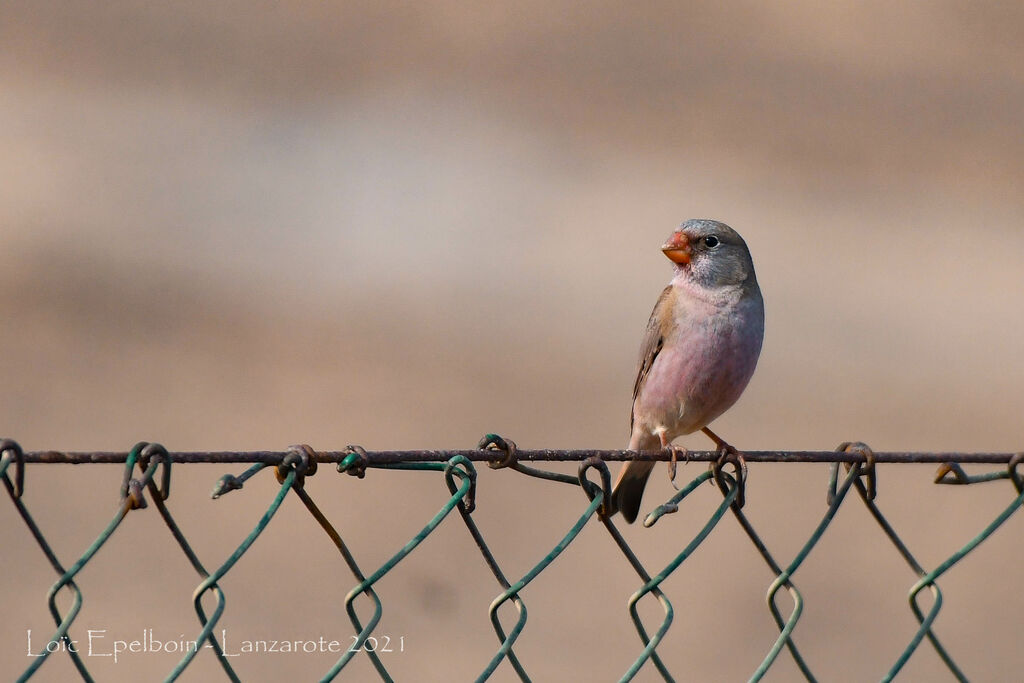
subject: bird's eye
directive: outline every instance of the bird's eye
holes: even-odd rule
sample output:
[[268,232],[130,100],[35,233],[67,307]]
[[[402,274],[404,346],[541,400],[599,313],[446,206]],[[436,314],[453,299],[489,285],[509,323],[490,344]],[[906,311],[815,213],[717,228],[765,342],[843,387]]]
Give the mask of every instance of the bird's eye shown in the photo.
[[715,248],[720,244],[720,240],[716,236],[711,235],[703,238],[704,245],[709,248]]

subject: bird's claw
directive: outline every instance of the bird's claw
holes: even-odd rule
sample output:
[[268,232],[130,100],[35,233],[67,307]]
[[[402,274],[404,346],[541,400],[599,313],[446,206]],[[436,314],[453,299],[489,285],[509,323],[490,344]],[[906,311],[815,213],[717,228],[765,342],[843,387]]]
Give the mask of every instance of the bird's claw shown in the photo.
[[679,489],[675,482],[677,471],[677,464],[680,453],[684,459],[684,464],[689,462],[689,452],[687,448],[673,444],[669,444],[665,447],[670,451],[671,456],[668,462],[668,474],[670,483],[677,492]]
[[734,470],[735,482],[734,486],[738,488],[734,504],[737,509],[742,508],[745,502],[745,484],[747,473],[747,465],[743,454],[726,442],[722,441],[718,450],[718,459],[711,464],[710,469],[713,475],[713,479],[724,493],[728,493],[728,488],[722,476],[722,470],[727,464],[732,464]]

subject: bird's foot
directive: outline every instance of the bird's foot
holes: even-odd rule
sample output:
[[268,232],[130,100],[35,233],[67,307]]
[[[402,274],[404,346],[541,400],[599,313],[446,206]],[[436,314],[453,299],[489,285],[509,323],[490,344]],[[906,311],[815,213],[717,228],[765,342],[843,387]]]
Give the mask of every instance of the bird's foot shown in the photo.
[[746,464],[743,454],[734,447],[724,442],[718,450],[718,458],[712,464],[712,469],[721,470],[721,468],[730,463],[741,466],[745,472]]
[[723,476],[723,470],[726,465],[733,465],[734,486],[738,489],[734,505],[737,509],[742,508],[745,502],[745,484],[747,473],[747,465],[743,454],[726,442],[721,441],[718,450],[718,459],[711,463],[710,469],[713,475],[712,480],[717,484],[724,494],[728,493],[729,489]]
[[689,452],[687,448],[673,444],[668,444],[665,446],[670,452],[671,456],[668,462],[668,474],[670,483],[677,492],[679,489],[675,482],[677,471],[677,464],[680,453],[684,459],[684,464],[690,462]]

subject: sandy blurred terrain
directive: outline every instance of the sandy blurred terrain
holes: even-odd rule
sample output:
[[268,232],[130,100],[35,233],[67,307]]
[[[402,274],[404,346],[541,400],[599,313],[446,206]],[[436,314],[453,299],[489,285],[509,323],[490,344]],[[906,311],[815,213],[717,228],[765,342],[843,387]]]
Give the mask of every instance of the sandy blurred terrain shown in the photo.
[[[276,449],[301,441],[320,448],[465,448],[491,430],[529,447],[620,447],[627,441],[629,400],[639,333],[670,270],[656,247],[680,219],[712,216],[735,226],[750,243],[767,306],[768,328],[759,368],[744,398],[715,427],[741,448],[828,448],[852,438],[886,450],[1017,450],[1022,448],[1024,225],[1024,11],[1010,4],[791,3],[772,9],[753,3],[552,4],[372,3],[177,3],[165,6],[118,2],[0,4],[0,320],[5,321],[0,357],[2,432],[30,450],[125,450],[143,438],[175,450]],[[796,641],[821,680],[878,680],[916,630],[905,596],[914,578],[863,509],[851,503],[795,577],[806,602]],[[386,611],[377,632],[406,640],[385,662],[397,680],[471,680],[498,646],[485,613],[498,588],[461,524],[453,517],[378,586]],[[523,593],[530,619],[515,649],[535,680],[615,680],[642,650],[624,604],[638,581],[596,524]],[[762,599],[772,577],[736,524],[728,518],[666,584],[677,618],[659,651],[680,681],[746,680],[778,634]],[[296,499],[290,500],[224,583],[228,638],[349,638],[342,600],[355,581]],[[197,580],[153,508],[132,514],[79,578],[86,600],[72,633],[98,628],[128,640],[149,627],[170,640],[198,632],[190,597]],[[1020,600],[1009,573],[1024,561],[1019,515],[941,581],[945,599],[936,630],[971,680],[1011,680],[1020,670]],[[447,499],[443,479],[432,474],[372,472],[361,481],[324,470],[307,485],[368,572],[399,549]],[[879,503],[923,565],[935,567],[1011,501],[1009,484],[936,489],[930,468],[889,466],[879,473]],[[545,555],[582,512],[586,500],[577,490],[482,468],[477,520],[507,574],[518,577]],[[119,468],[39,465],[28,470],[25,502],[66,565],[85,549],[116,509]],[[225,467],[176,467],[170,507],[208,568],[221,563],[261,516],[277,488],[268,472],[216,502],[207,495]],[[44,598],[54,575],[10,504],[1,504],[0,672],[27,667],[26,629],[40,642],[53,629]],[[752,466],[747,511],[780,563],[790,560],[824,514],[825,466]],[[720,499],[707,485],[677,515],[651,528],[624,531],[650,570],[664,565],[697,532]],[[338,655],[238,657],[234,665],[245,680],[307,679],[322,674]],[[147,653],[121,662],[87,659],[98,680],[146,680],[166,674],[178,657]],[[943,666],[925,644],[905,668],[905,680],[943,679]],[[204,652],[182,680],[215,680],[220,667]],[[75,672],[59,655],[41,669],[38,681],[65,680]],[[784,653],[766,680],[795,680],[799,672]],[[359,657],[339,680],[374,680],[370,663]],[[644,501],[648,511],[673,491],[659,474]],[[506,663],[492,680],[516,679]],[[658,680],[650,665],[637,680]]]

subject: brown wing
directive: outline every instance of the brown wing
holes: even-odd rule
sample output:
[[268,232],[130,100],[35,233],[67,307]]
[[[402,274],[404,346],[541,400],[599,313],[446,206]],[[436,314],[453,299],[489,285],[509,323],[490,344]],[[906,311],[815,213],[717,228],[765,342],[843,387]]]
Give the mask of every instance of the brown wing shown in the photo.
[[632,432],[634,421],[635,403],[640,391],[657,356],[663,346],[667,328],[673,318],[662,314],[664,308],[673,304],[673,288],[670,284],[662,291],[649,319],[640,348],[637,373],[634,386],[630,420],[630,431]]

